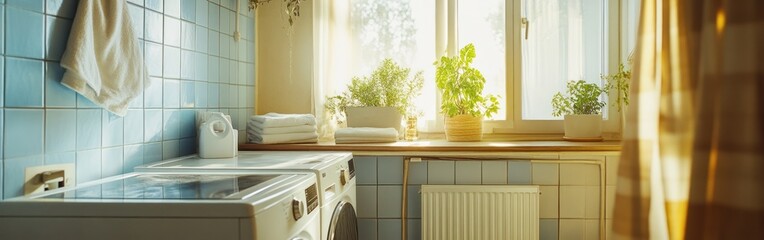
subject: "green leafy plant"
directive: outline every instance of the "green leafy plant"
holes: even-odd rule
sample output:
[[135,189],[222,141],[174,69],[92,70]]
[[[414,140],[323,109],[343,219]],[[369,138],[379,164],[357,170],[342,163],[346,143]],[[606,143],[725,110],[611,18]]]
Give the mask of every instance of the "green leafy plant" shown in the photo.
[[475,48],[473,44],[468,44],[460,50],[458,56],[448,57],[444,56],[434,63],[436,67],[436,83],[438,88],[442,90],[442,97],[441,112],[450,117],[463,114],[478,117],[484,116],[491,117],[494,113],[498,112],[498,97],[488,94],[483,96],[483,91],[485,83],[485,79],[479,70],[470,66],[476,56],[475,52]]
[[601,88],[596,84],[592,83],[587,83],[583,80],[579,80],[577,81],[569,81],[567,84],[567,96],[564,96],[559,92],[553,96],[552,103],[553,111],[553,115],[557,117],[564,115],[581,114],[600,114],[603,107],[606,106],[606,102],[600,101],[600,97],[606,90]]
[[409,78],[410,69],[401,67],[389,58],[382,61],[380,65],[367,77],[353,77],[349,85],[347,90],[340,95],[328,97],[324,108],[331,113],[336,120],[342,122],[346,107],[395,107],[402,115],[406,115],[408,110],[415,109],[413,106],[414,100],[421,92],[423,85],[423,74],[421,70]]
[[606,80],[607,82],[605,89],[615,89],[618,95],[616,99],[616,102],[619,113],[622,111],[623,107],[628,106],[629,102],[629,82],[631,78],[631,70],[626,70],[624,64],[619,64],[619,70],[615,74],[609,75],[601,75],[602,79]]

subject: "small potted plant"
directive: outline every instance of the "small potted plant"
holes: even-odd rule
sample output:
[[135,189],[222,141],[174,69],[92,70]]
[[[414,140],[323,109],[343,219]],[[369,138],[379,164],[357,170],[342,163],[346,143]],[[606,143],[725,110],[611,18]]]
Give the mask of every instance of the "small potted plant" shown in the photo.
[[571,141],[602,141],[601,133],[602,131],[602,119],[601,110],[607,104],[600,100],[600,96],[606,91],[593,83],[587,83],[582,79],[577,81],[571,81],[567,83],[567,96],[564,96],[559,92],[552,97],[553,116],[564,116],[564,128],[565,134],[564,139]]
[[436,66],[436,82],[437,86],[442,92],[441,112],[445,115],[445,130],[447,141],[480,141],[482,138],[482,118],[491,116],[498,111],[498,100],[496,96],[483,94],[485,79],[479,70],[470,66],[476,56],[475,52],[475,48],[473,44],[468,44],[460,50],[458,56],[448,57],[444,56],[434,63]]
[[631,78],[631,71],[625,68],[624,64],[619,64],[619,71],[611,75],[602,75],[601,78],[607,81],[605,88],[609,90],[611,89],[615,90],[617,94],[616,103],[619,112],[624,112],[624,108],[629,105],[629,82]]
[[333,119],[339,123],[346,122],[348,127],[393,127],[400,131],[402,115],[406,115],[408,109],[415,109],[413,106],[414,98],[420,95],[423,84],[423,73],[420,71],[410,77],[410,69],[401,67],[391,59],[385,59],[369,77],[353,77],[346,91],[340,95],[329,97],[325,104],[325,109],[331,114]]

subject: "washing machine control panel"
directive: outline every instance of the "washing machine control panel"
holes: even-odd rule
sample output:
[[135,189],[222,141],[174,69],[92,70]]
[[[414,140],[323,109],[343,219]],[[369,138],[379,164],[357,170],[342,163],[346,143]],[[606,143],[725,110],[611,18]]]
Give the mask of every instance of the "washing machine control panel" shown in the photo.
[[303,202],[296,198],[295,197],[292,201],[292,214],[295,221],[299,220],[303,215],[304,213],[305,208],[303,204]]
[[354,161],[352,158],[346,163],[348,164],[349,178],[350,179],[351,179],[356,176],[355,175]]
[[317,187],[315,183],[309,187],[305,189],[306,200],[307,210],[308,214],[309,214],[318,207],[319,203],[318,199],[319,200]]

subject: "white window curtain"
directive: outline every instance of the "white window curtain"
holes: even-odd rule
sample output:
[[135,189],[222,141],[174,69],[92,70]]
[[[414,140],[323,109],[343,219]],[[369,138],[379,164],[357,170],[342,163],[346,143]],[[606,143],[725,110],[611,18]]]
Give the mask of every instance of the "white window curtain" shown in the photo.
[[[384,58],[392,58],[398,65],[411,69],[411,75],[422,70],[426,79],[422,95],[417,102],[418,109],[422,111],[425,119],[434,119],[436,111],[435,100],[434,68],[432,64],[435,59],[435,19],[434,14],[435,0],[424,1],[420,0],[316,0],[315,16],[317,20],[314,24],[317,51],[314,81],[315,112],[321,123],[319,130],[322,139],[330,139],[337,126],[324,111],[324,104],[327,97],[341,94],[353,76],[368,76]],[[422,129],[427,121],[419,121]]]
[[555,93],[565,91],[567,82],[573,80],[586,80],[587,82],[601,84],[600,74],[605,73],[606,46],[604,26],[604,7],[603,0],[522,0],[521,14],[528,20],[527,38],[524,28],[522,34],[522,69],[522,118],[526,120],[548,120],[561,119],[552,116],[551,99]]

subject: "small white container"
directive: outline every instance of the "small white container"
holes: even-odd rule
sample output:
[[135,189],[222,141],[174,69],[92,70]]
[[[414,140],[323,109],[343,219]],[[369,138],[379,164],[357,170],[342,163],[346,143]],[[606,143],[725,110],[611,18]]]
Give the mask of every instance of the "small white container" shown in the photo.
[[231,122],[223,113],[218,112],[208,113],[209,114],[204,122],[200,125],[198,134],[199,140],[199,156],[202,158],[231,158],[236,156],[237,150],[238,133],[236,129],[233,129]]
[[602,141],[602,114],[594,114],[590,115],[564,115],[564,130],[565,134],[564,139],[570,141]]

